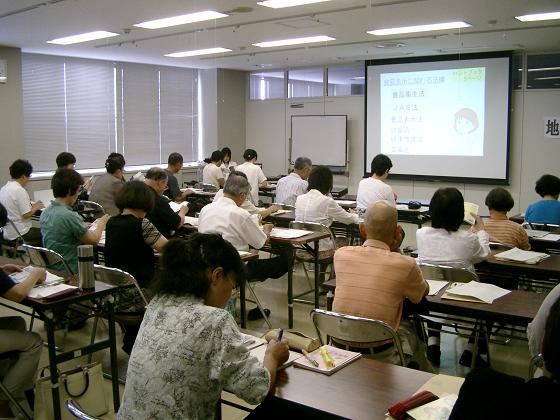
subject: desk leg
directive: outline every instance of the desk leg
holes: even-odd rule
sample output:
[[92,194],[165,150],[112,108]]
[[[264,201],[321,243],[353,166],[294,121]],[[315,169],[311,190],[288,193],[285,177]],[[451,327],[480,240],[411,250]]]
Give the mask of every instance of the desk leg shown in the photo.
[[56,347],[54,331],[54,325],[51,318],[50,319],[48,313],[44,320],[44,324],[46,328],[48,346],[49,366],[51,378],[51,385],[53,408],[54,416],[55,420],[61,420],[59,385],[59,379],[56,358]]
[[111,299],[109,299],[108,304],[108,312],[107,314],[108,318],[109,330],[110,352],[111,369],[114,411],[117,413],[119,409],[120,405],[118,374],[117,353],[116,346],[116,337],[114,315],[114,301]]
[[293,271],[294,251],[292,247],[292,253],[290,256],[288,264],[288,317],[289,329],[293,328]]
[[318,240],[314,242],[314,279],[315,284],[314,297],[314,306],[316,309],[319,308],[319,287],[320,275],[319,252],[319,242]]
[[240,300],[241,322],[241,328],[246,328],[247,315],[246,306],[246,292],[245,281],[249,281],[246,278],[240,285]]

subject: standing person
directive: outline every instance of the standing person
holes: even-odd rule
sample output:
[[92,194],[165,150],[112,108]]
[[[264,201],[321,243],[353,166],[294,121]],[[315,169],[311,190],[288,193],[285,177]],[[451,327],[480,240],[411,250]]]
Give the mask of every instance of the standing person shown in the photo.
[[262,170],[261,167],[255,164],[257,157],[257,152],[252,149],[247,149],[244,153],[243,157],[245,161],[244,163],[237,166],[235,170],[245,173],[251,187],[250,198],[253,203],[258,207],[259,197],[259,187],[267,187],[267,179]]
[[119,153],[111,153],[108,157],[105,163],[105,167],[107,172],[103,175],[97,178],[91,190],[89,199],[101,205],[107,214],[111,216],[118,215],[119,211],[115,203],[115,197],[124,184],[125,183],[124,176],[125,161],[123,155]]
[[371,177],[362,179],[359,183],[357,195],[357,209],[364,211],[371,204],[380,200],[384,200],[396,207],[396,196],[390,186],[385,183],[385,182],[393,165],[389,157],[383,154],[378,154],[372,159],[371,166]]
[[[109,218],[107,214],[98,219],[93,230],[88,230],[88,226],[77,212],[71,210],[76,201],[79,193],[79,188],[83,183],[82,175],[71,169],[60,169],[52,176],[51,185],[55,199],[49,207],[44,210],[40,218],[41,230],[45,247],[61,254],[73,272],[78,273],[77,246],[81,244],[97,245]],[[63,271],[65,267],[58,265],[56,269]]]
[[228,174],[234,170],[237,165],[237,163],[236,162],[231,160],[231,149],[228,147],[224,147],[221,151],[223,156],[222,163],[220,167],[221,168],[224,175],[226,178],[226,174]]
[[525,220],[530,223],[536,223],[560,225],[560,203],[558,199],[560,195],[560,179],[554,175],[546,174],[541,177],[536,183],[535,190],[543,199],[528,206],[528,207],[525,213]]
[[0,190],[0,203],[6,208],[9,220],[15,225],[15,230],[11,223],[4,228],[4,238],[8,240],[15,240],[21,235],[25,243],[36,246],[42,246],[41,229],[32,227],[31,217],[39,210],[45,207],[41,200],[32,204],[28,193],[25,189],[29,182],[30,177],[33,170],[32,165],[26,160],[18,159],[12,163],[9,169],[12,180],[7,182]]
[[224,176],[220,167],[222,160],[223,156],[221,151],[217,150],[212,153],[211,157],[207,163],[203,170],[203,183],[208,184],[214,185],[218,188],[223,188],[225,180]]
[[173,418],[210,419],[214,417],[222,390],[226,389],[252,404],[260,404],[275,384],[277,368],[288,359],[289,352],[286,342],[269,341],[262,364],[252,356],[245,345],[234,319],[224,308],[236,283],[242,283],[244,270],[237,250],[218,235],[204,234],[193,234],[188,241],[174,239],[165,246],[161,261],[162,269],[153,287],[155,295],[149,304],[130,358],[122,404],[117,416],[118,420],[132,420],[148,418],[168,419]]
[[183,192],[181,192],[178,181],[175,175],[182,169],[183,165],[183,157],[180,153],[174,152],[169,155],[168,160],[168,165],[165,169],[168,179],[167,185],[167,189],[164,194],[173,201],[179,202],[184,201],[186,197],[192,194],[191,190],[187,189]]
[[298,196],[306,193],[307,191],[308,184],[307,180],[312,169],[312,163],[310,159],[306,157],[298,157],[294,163],[294,168],[293,172],[279,180],[277,184],[275,200],[276,203],[294,206]]

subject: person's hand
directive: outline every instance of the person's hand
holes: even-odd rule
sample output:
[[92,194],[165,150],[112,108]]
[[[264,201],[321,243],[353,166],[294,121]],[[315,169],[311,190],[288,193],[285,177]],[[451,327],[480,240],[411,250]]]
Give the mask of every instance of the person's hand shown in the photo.
[[182,198],[184,198],[193,194],[195,192],[187,188],[183,193],[182,191]]
[[93,185],[93,177],[89,177],[85,182],[83,186],[85,190],[89,192],[91,189]]
[[273,226],[273,224],[271,223],[267,223],[263,225],[263,230],[266,235],[269,236],[272,230]]
[[187,205],[182,205],[178,213],[179,215],[179,216],[183,217],[187,214],[189,209]]
[[351,214],[355,214],[356,212],[354,209],[350,208],[349,209],[348,207],[347,212]]
[[11,274],[23,271],[23,267],[19,266],[15,264],[5,264],[2,268],[8,275]]
[[35,275],[37,276],[37,280],[36,284],[39,284],[45,281],[46,277],[46,271],[44,268],[40,267],[34,267],[30,275]]
[[281,206],[276,205],[273,205],[269,206],[270,213],[274,213],[279,210],[281,210]]
[[37,210],[39,210],[45,208],[44,204],[43,203],[40,199],[33,204],[31,209],[34,214]]
[[286,340],[282,340],[281,342],[277,342],[276,340],[272,339],[268,344],[265,354],[265,358],[268,356],[274,360],[279,366],[288,360],[289,356],[289,348]]
[[484,230],[484,223],[481,217],[472,213],[471,214],[474,218],[475,216],[475,222],[472,228],[473,231],[476,232],[483,230]]

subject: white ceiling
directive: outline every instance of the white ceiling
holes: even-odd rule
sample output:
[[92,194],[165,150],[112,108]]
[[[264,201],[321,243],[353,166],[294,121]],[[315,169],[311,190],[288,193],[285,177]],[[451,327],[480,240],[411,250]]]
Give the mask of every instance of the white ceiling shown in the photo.
[[[275,10],[257,5],[257,1],[238,0],[0,0],[0,45],[18,47],[27,52],[200,68],[225,68],[246,70],[267,69],[287,69],[295,67],[354,62],[366,59],[479,52],[498,50],[514,50],[531,52],[560,50],[560,21],[521,23],[513,16],[544,11],[560,10],[560,0],[335,0],[309,5]],[[214,10],[232,14],[226,18],[163,29],[151,30],[132,27],[134,23],[203,10]],[[366,34],[366,30],[450,21],[464,20],[473,26],[466,29],[383,37]],[[315,35],[329,35],[337,40],[308,46],[263,49],[250,45],[257,42]],[[104,30],[121,33],[116,37],[69,46],[46,44],[48,40],[95,30]],[[164,57],[165,53],[217,46],[228,48],[234,51],[222,55],[179,59]],[[402,48],[390,46],[402,42]]]

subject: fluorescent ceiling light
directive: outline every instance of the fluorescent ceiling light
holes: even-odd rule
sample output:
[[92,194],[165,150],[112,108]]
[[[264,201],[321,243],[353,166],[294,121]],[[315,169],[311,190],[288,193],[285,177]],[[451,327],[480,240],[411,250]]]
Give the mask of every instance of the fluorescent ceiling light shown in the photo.
[[365,76],[354,76],[356,77],[352,77],[352,80],[365,80]]
[[202,11],[183,15],[165,18],[148,21],[135,24],[133,26],[150,29],[156,29],[174,26],[203,21],[216,19],[230,16],[229,15],[213,11]]
[[169,54],[165,54],[166,57],[171,57],[176,58],[196,56],[223,53],[233,51],[230,49],[219,47],[203,49],[171,53]]
[[95,40],[100,39],[112,37],[120,35],[121,34],[111,32],[103,31],[95,31],[71,36],[59,38],[46,42],[49,43],[63,45],[67,45]]
[[275,9],[279,8],[283,8],[303,5],[316,3],[329,1],[331,0],[267,0],[263,1],[257,2],[257,4]]
[[317,36],[298,38],[290,39],[264,42],[252,44],[254,46],[265,48],[270,47],[284,46],[302,44],[330,41],[335,40],[335,38],[323,35],[319,35],[321,36]]
[[540,21],[547,20],[551,20],[560,19],[560,11],[556,11],[554,12],[541,13],[518,16],[514,17],[519,21],[526,22]]
[[466,22],[458,21],[456,22],[451,22],[432,24],[403,27],[391,28],[367,31],[367,33],[378,36],[411,33],[441,30],[463,28],[472,26]]

